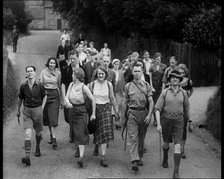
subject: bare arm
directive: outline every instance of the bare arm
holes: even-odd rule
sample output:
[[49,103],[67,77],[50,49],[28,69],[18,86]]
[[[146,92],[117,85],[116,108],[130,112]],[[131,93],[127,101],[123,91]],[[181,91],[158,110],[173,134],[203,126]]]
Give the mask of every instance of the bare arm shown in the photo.
[[155,91],[154,86],[153,88],[152,77],[152,72],[149,72],[150,80],[150,86],[151,86],[153,93]]
[[18,102],[18,106],[17,117],[20,117],[20,110],[23,100],[19,98]]
[[157,109],[155,113],[156,115],[157,127],[157,131],[161,133],[162,131],[161,125],[160,122],[160,111],[158,110]]
[[109,96],[110,94],[110,99],[112,104],[115,111],[115,114],[118,114],[118,105],[117,107],[115,96],[114,98],[114,93],[112,84],[109,82],[110,93]]
[[47,99],[47,95],[45,95],[42,102],[42,108],[43,110],[46,103]]
[[73,84],[73,83],[72,81],[69,85],[67,92],[65,96],[65,105],[70,108],[72,107],[72,105],[69,101],[69,95],[71,88]]
[[146,117],[148,121],[145,122],[149,123],[150,122],[153,110],[154,106],[154,103],[151,95],[148,99],[149,103],[149,107],[148,112],[149,110],[147,117]]
[[96,118],[95,116],[96,106],[96,105],[94,97],[91,92],[87,86],[84,86],[84,91],[88,97],[90,100],[91,98],[92,106],[92,114],[90,118],[90,120],[92,120]]

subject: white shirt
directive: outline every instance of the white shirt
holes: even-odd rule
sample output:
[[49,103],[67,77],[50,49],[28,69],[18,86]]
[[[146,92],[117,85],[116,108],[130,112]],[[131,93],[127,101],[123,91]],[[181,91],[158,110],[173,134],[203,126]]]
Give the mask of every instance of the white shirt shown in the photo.
[[82,67],[83,63],[87,57],[86,53],[82,52],[79,54],[79,61]]
[[62,34],[61,39],[60,37],[61,42],[64,38],[65,42],[66,40],[70,41],[70,39],[69,34]]
[[111,52],[109,48],[103,48],[102,47],[101,52],[103,55],[104,56],[111,56]]
[[144,58],[143,61],[144,61],[146,70],[146,74],[149,74],[149,70],[152,64],[152,61],[149,57],[149,60],[147,62]]
[[106,80],[102,83],[97,82],[99,81],[94,81],[95,84],[94,85],[93,94],[96,104],[105,104],[110,102],[109,95],[109,91],[107,82]]

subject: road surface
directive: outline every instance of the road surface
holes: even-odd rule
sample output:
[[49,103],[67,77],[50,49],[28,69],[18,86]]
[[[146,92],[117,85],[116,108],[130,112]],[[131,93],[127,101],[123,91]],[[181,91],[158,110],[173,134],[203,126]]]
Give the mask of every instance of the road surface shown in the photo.
[[[22,124],[20,126],[17,124],[16,111],[13,111],[8,117],[8,119],[4,126],[3,133],[3,175],[4,179],[60,179],[108,178],[108,177],[119,178],[167,178],[172,177],[173,169],[173,145],[169,152],[169,169],[164,169],[159,163],[159,137],[155,127],[149,125],[146,138],[146,146],[148,150],[143,159],[144,166],[140,167],[140,171],[136,174],[131,170],[130,156],[128,151],[129,145],[126,151],[123,150],[123,142],[121,138],[121,131],[114,129],[115,139],[110,143],[106,155],[109,165],[107,169],[100,166],[100,157],[96,157],[92,155],[94,147],[92,142],[86,148],[84,159],[84,168],[80,170],[76,164],[77,160],[74,156],[74,146],[68,142],[68,134],[69,128],[63,117],[63,111],[60,109],[59,124],[57,138],[58,146],[58,150],[53,150],[51,145],[48,144],[49,135],[47,127],[44,127],[43,135],[43,139],[41,143],[41,149],[42,155],[38,158],[34,156],[35,144],[35,136],[32,137],[31,166],[27,167],[21,163],[21,159],[25,154],[23,147],[24,139],[24,134]],[[9,55],[12,61],[14,67],[18,72],[18,76],[21,83],[25,78],[25,66],[31,64],[37,66],[37,78],[45,66],[46,60],[51,56],[55,56],[59,43],[60,31],[31,31],[31,35],[19,39],[18,44],[18,53],[14,54],[9,47]],[[180,171],[181,178],[221,178],[221,154],[212,148],[212,146],[206,143],[206,139],[199,137],[194,132],[188,134],[186,146],[186,151],[187,159],[181,160]],[[207,105],[207,100],[215,91],[215,87],[207,88],[196,88],[190,100],[191,108],[191,117],[194,123],[204,118],[204,112]],[[220,150],[220,146],[216,143],[215,144]]]

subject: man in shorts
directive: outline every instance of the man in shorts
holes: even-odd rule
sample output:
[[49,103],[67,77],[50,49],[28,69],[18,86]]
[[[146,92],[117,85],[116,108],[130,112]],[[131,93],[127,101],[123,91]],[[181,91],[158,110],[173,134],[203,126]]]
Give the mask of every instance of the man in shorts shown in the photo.
[[[168,168],[168,157],[169,143],[172,143],[174,140],[174,169],[173,178],[179,178],[179,168],[181,157],[181,144],[183,132],[184,120],[184,113],[189,119],[189,103],[188,99],[187,92],[181,88],[180,83],[182,81],[182,77],[178,70],[173,70],[169,75],[168,79],[170,84],[170,86],[163,91],[159,97],[155,106],[157,125],[157,131],[160,132],[162,131],[163,141],[163,151],[164,153],[162,165],[164,168]],[[160,123],[160,112],[161,114],[161,126]]]
[[43,84],[35,80],[36,72],[36,68],[33,66],[28,66],[25,68],[26,72],[26,76],[27,80],[23,83],[21,84],[19,92],[19,97],[18,108],[17,117],[20,117],[20,109],[23,102],[24,109],[23,112],[23,122],[25,133],[25,140],[24,144],[26,156],[22,158],[22,163],[26,164],[27,166],[31,165],[30,160],[31,142],[32,132],[32,128],[34,128],[36,135],[36,147],[35,156],[38,157],[41,155],[40,148],[40,142],[42,138],[43,122],[43,108],[46,102],[46,93]]

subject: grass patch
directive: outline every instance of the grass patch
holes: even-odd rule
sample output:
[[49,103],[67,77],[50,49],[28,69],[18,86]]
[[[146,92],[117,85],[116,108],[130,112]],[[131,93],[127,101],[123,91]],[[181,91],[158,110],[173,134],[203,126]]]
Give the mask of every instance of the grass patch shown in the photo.
[[209,99],[207,108],[206,113],[206,120],[207,128],[214,137],[220,141],[221,141],[221,86],[220,86],[214,95],[214,96]]

